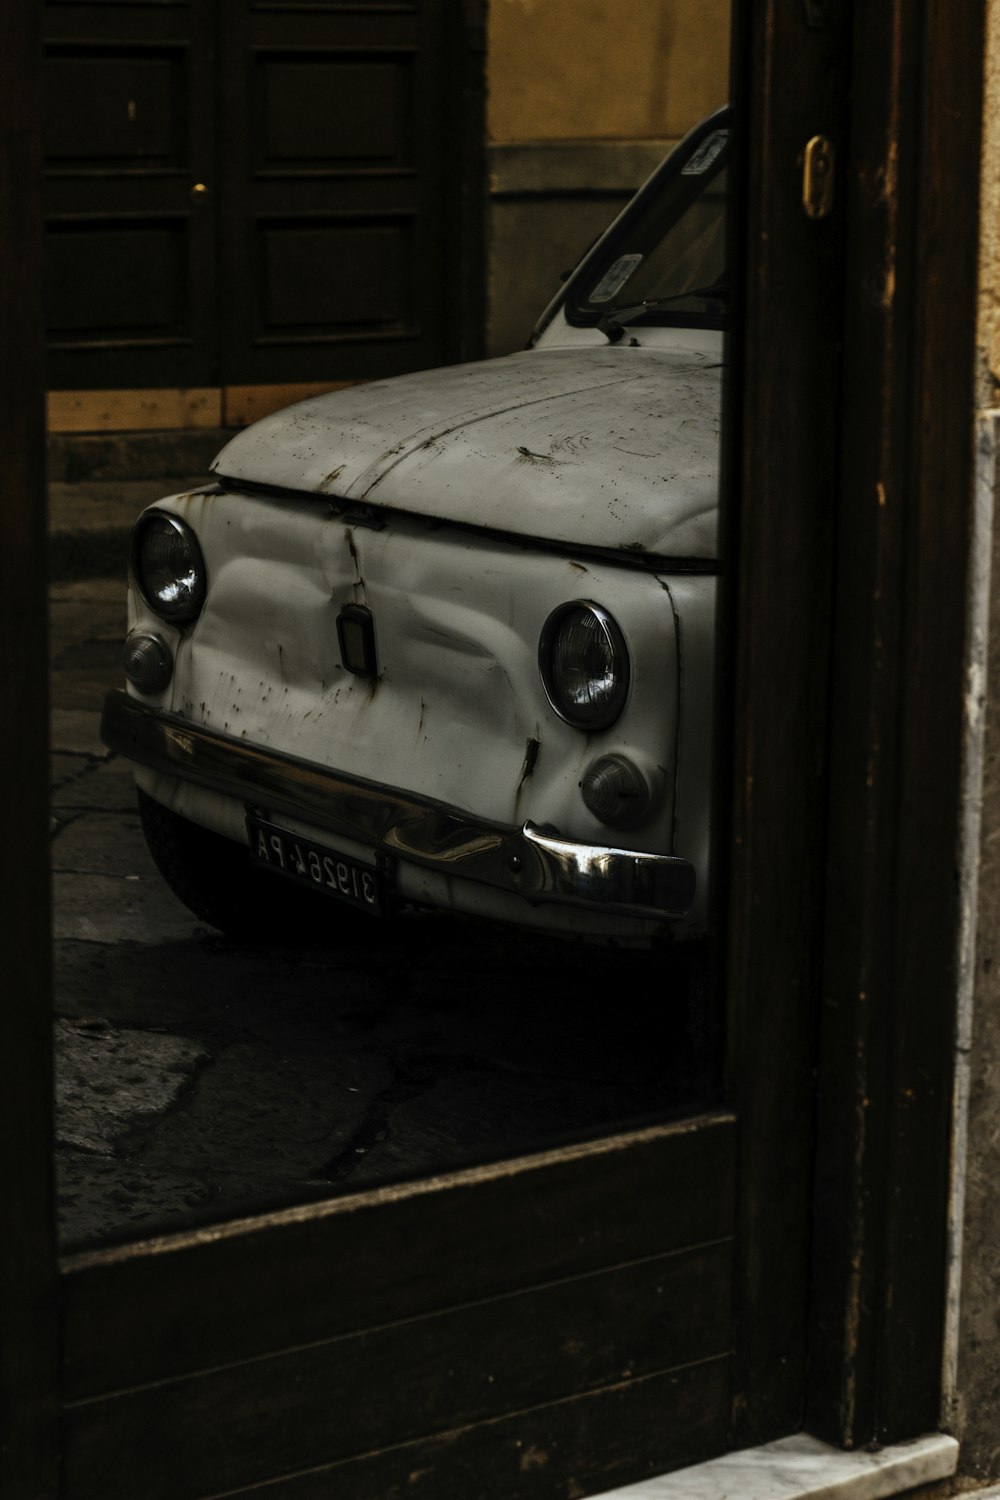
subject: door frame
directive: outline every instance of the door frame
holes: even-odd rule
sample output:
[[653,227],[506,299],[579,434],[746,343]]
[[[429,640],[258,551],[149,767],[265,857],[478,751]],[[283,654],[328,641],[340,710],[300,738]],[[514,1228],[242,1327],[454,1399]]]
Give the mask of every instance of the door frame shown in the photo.
[[[739,28],[747,118],[745,231],[757,258],[744,290],[743,369],[756,372],[735,394],[743,501],[733,545],[738,569],[725,628],[734,641],[731,738],[728,1095],[739,1121],[739,1243],[734,1445],[758,1442],[801,1426],[846,1445],[910,1437],[939,1421],[958,903],[954,871],[964,723],[965,611],[939,602],[966,599],[972,456],[972,377],[977,209],[965,164],[978,161],[982,8],[965,0],[885,0],[876,9],[828,0],[796,7],[767,0]],[[32,0],[11,0],[0,23],[4,119],[17,144],[15,177],[3,184],[3,271],[19,265],[18,298],[3,301],[4,347],[23,351],[22,378],[0,407],[10,467],[0,553],[2,606],[25,651],[5,666],[11,701],[33,705],[2,730],[8,827],[18,830],[21,851],[8,912],[14,994],[4,1072],[1,1171],[20,1234],[2,1252],[2,1407],[17,1414],[0,1460],[10,1493],[56,1496],[57,1272],[51,1180],[51,1078],[44,766],[44,682],[41,390],[35,217],[37,24]],[[797,197],[801,148],[814,133],[829,134],[840,156],[837,207],[803,256]],[[836,373],[816,372],[816,327],[832,322],[841,334],[822,353]],[[851,78],[851,91],[821,88],[823,69]],[[774,319],[790,286],[800,318]],[[126,1279],[128,1246],[113,1254]]]
[[46,623],[44,386],[41,281],[40,16],[33,0],[20,0],[0,10],[0,106],[5,152],[0,178],[0,336],[7,366],[0,384],[0,435],[8,456],[6,501],[0,509],[0,636],[7,644],[1,673],[7,711],[0,715],[0,763],[6,836],[0,843],[0,869],[6,894],[3,933],[6,980],[6,1043],[0,1068],[0,1178],[8,1224],[0,1254],[0,1493],[44,1498],[57,1494],[59,1381],[55,1225],[48,799],[48,657]]
[[971,0],[885,0],[880,7],[855,7],[848,217],[831,694],[832,719],[820,1042],[807,1419],[812,1431],[846,1447],[889,1442],[940,1426],[948,1276],[948,1239],[962,926],[960,870],[963,780],[978,710],[967,693],[977,649],[971,603],[980,533],[975,524],[975,380],[984,7]]

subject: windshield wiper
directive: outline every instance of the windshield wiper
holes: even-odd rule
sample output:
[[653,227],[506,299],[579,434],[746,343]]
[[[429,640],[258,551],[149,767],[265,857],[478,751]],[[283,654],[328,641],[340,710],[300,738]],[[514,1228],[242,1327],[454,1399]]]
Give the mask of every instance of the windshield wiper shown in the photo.
[[725,300],[728,296],[728,287],[723,279],[708,286],[693,288],[664,297],[651,299],[622,308],[611,309],[598,319],[596,326],[613,343],[620,341],[630,323],[649,312],[657,310],[671,303],[689,298],[700,298],[708,300]]

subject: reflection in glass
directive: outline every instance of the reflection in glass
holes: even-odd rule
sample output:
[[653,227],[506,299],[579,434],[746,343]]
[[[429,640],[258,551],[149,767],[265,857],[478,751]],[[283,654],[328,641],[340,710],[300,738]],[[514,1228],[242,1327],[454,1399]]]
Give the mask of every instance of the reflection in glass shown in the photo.
[[713,1000],[706,992],[720,409],[726,294],[726,191],[733,122],[721,111],[694,130],[577,267],[521,354],[316,396],[237,435],[216,459],[213,483],[161,499],[145,530],[170,542],[155,549],[155,581],[131,589],[126,660],[156,659],[121,688],[104,624],[81,657],[72,633],[115,610],[108,592],[57,595],[53,610],[64,703],[106,685],[105,752],[91,744],[56,787],[57,870],[91,869],[91,910],[61,915],[62,1203],[65,1238],[83,1241],[415,1176],[696,1111],[718,1097]]

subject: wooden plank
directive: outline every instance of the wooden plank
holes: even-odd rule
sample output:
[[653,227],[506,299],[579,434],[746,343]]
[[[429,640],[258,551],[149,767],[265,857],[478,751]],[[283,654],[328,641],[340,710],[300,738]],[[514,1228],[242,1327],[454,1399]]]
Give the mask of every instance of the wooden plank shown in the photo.
[[[920,206],[916,229],[918,286],[922,287],[919,358],[911,368],[913,482],[907,496],[913,521],[905,605],[905,761],[898,784],[900,840],[894,928],[895,1006],[889,1024],[893,1062],[886,1095],[890,1106],[887,1261],[891,1269],[882,1287],[876,1439],[888,1443],[934,1428],[939,1422],[947,1257],[946,1252],[957,987],[955,973],[960,917],[955,863],[961,805],[961,768],[968,682],[965,660],[966,609],[973,488],[971,419],[975,403],[978,194],[962,179],[967,162],[979,162],[984,48],[982,7],[927,0],[922,38]],[[941,609],[945,599],[963,600],[962,609]]]
[[65,1390],[67,1399],[78,1399],[334,1336],[724,1238],[731,1232],[735,1166],[735,1121],[720,1113],[440,1177],[330,1200],[203,1231],[69,1257],[63,1264]]
[[0,513],[0,639],[4,644],[3,669],[4,711],[0,718],[4,835],[0,843],[0,887],[3,891],[4,1044],[0,1058],[0,1176],[5,1228],[0,1248],[0,1495],[45,1500],[57,1489],[57,1384],[55,1219],[53,1184],[50,919],[48,854],[46,569],[41,299],[40,112],[37,84],[40,16],[32,0],[11,0],[0,9],[0,107],[5,155],[0,180],[0,342],[6,369],[0,385],[0,434],[4,455],[4,500]]
[[217,383],[214,181],[215,121],[213,6],[127,4],[70,6],[51,2],[44,6],[46,102],[46,317],[49,334],[48,385],[67,390],[134,387],[203,388]]
[[[723,558],[734,585],[724,595],[724,637],[734,680],[731,694],[723,683],[719,784],[728,786],[732,818],[715,813],[731,844],[719,851],[718,870],[729,868],[730,905],[724,964],[730,978],[727,1050],[728,1097],[741,1119],[737,1373],[738,1445],[750,1446],[795,1429],[801,1422],[806,1343],[814,1102],[813,1087],[822,939],[832,535],[836,477],[843,210],[838,198],[829,217],[811,220],[802,209],[801,153],[809,138],[824,133],[846,153],[845,113],[850,61],[843,0],[814,7],[820,24],[811,24],[810,6],[767,3],[736,8],[735,91],[747,129],[738,133],[745,198],[737,265],[746,265],[743,326],[735,331],[730,354],[736,374],[723,427],[732,482],[724,509]],[[737,522],[732,485],[741,491]]]
[[[864,1200],[881,1205],[885,1197],[881,1092],[889,1037],[878,1019],[889,985],[888,956],[877,933],[887,920],[885,901],[893,878],[889,828],[899,709],[895,665],[898,655],[899,530],[905,508],[899,484],[908,424],[893,394],[912,355],[910,315],[901,294],[870,296],[866,283],[898,234],[899,195],[917,161],[907,153],[903,177],[898,170],[899,134],[906,110],[906,133],[912,134],[916,97],[904,76],[916,33],[900,25],[901,7],[894,3],[859,14],[852,171],[844,180],[851,271],[845,301],[844,433],[837,547],[839,558],[836,632],[831,691],[837,706],[837,731],[831,745],[828,931],[825,965],[816,1179],[816,1214],[825,1231],[814,1242],[809,1420],[830,1442],[863,1443],[874,1437],[871,1414],[877,1372],[863,1310],[878,1304],[879,1250]],[[903,246],[897,243],[890,255],[905,287],[910,282]],[[876,183],[891,165],[892,194]]]
[[390,1433],[394,1444],[502,1417],[514,1406],[518,1410],[727,1354],[730,1335],[731,1245],[728,1241],[384,1327],[72,1406],[67,1413],[66,1469],[69,1493],[80,1500],[102,1500],[116,1485],[144,1500],[185,1500],[197,1475],[198,1493],[227,1492],[298,1469],[316,1468],[377,1449]]
[[348,387],[352,382],[325,381],[299,384],[175,389],[146,388],[117,390],[50,391],[47,395],[47,427],[50,432],[81,432],[240,427],[303,399]]
[[334,390],[345,389],[354,382],[337,382],[325,382],[270,386],[228,386],[222,389],[222,422],[225,427],[238,427],[247,425],[289,405]]
[[899,2],[857,11],[849,249],[851,272],[845,315],[844,431],[833,708],[837,727],[831,767],[830,882],[816,1197],[817,1216],[809,1418],[818,1434],[845,1445],[901,1440],[938,1425],[939,1410],[958,906],[955,873],[963,712],[966,573],[971,493],[977,204],[965,168],[979,161],[981,16],[978,7]]
[[[517,1500],[577,1500],[615,1486],[702,1461],[725,1451],[729,1438],[729,1358],[723,1357],[619,1384],[468,1427],[444,1431],[418,1441],[388,1446],[337,1464],[289,1473],[228,1494],[254,1500],[329,1500],[332,1495],[358,1500]],[[136,1500],[136,1491],[113,1472],[113,1454],[105,1489],[89,1497],[71,1483],[64,1490],[65,1500]],[[206,1493],[192,1470],[181,1493],[185,1500],[200,1500]]]
[[461,299],[447,295],[450,199],[460,195],[458,160],[463,154],[462,136],[444,129],[453,94],[463,85],[444,64],[454,31],[463,27],[458,9],[434,4],[413,11],[249,6],[242,0],[220,0],[220,26],[227,43],[220,53],[219,99],[227,127],[227,171],[220,185],[219,225],[229,293],[222,306],[222,379],[226,383],[376,378],[442,362],[451,352]]
[[50,391],[47,397],[47,424],[49,432],[86,432],[166,429],[218,428],[222,422],[221,392],[216,388],[148,389],[130,389]]

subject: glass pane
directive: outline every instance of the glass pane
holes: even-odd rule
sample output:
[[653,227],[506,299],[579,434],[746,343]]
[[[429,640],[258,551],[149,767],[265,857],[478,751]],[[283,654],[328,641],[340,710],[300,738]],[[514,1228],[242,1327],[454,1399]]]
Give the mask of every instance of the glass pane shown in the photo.
[[[713,988],[710,850],[721,411],[733,118],[723,106],[728,36],[720,26],[710,78],[703,47],[686,117],[666,108],[651,62],[643,121],[619,118],[600,153],[566,103],[568,149],[520,141],[538,169],[564,177],[535,201],[535,238],[526,238],[522,199],[495,195],[489,273],[495,291],[523,274],[543,287],[511,353],[312,397],[234,436],[206,476],[55,486],[54,783],[61,1233],[66,1244],[99,1243],[516,1155],[703,1111],[719,1100],[719,1032]],[[80,554],[62,556],[58,518],[108,502],[152,506],[132,534],[130,597],[105,551],[80,579]],[[624,190],[643,134],[672,149],[635,198]],[[573,238],[592,245],[561,285],[558,264]],[[618,185],[569,188],[585,162]],[[685,61],[672,52],[655,65],[682,74]],[[442,268],[442,297],[458,297]]]

